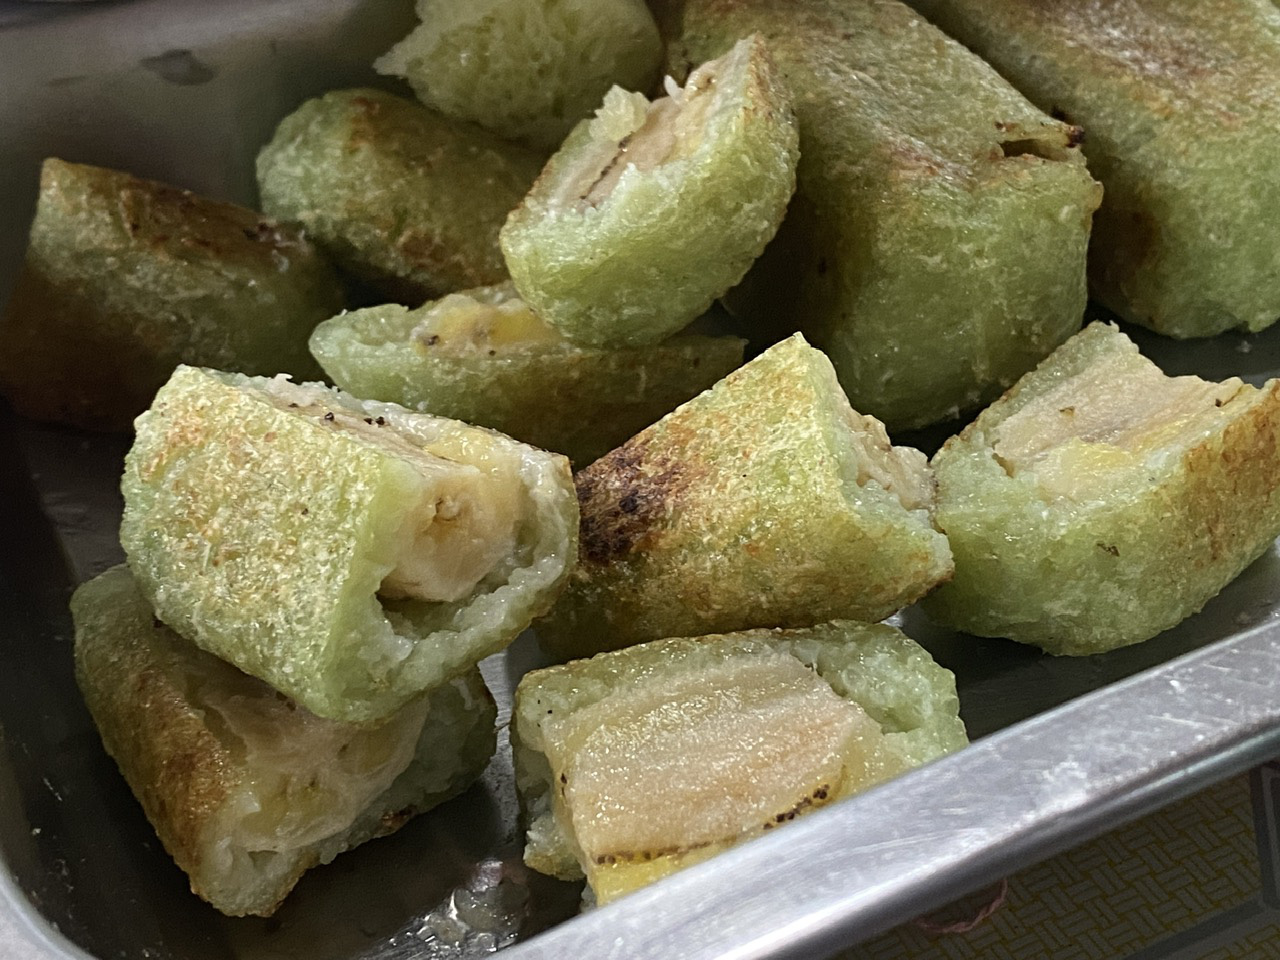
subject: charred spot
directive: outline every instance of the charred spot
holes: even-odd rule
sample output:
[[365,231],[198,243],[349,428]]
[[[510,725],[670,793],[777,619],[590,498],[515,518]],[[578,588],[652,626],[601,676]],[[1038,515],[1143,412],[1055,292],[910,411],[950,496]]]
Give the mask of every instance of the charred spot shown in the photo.
[[365,417],[362,421],[368,425],[373,425],[374,423],[373,418]]
[[1084,128],[1078,125],[1070,125],[1067,134],[1069,147],[1077,147],[1084,143],[1086,136]]
[[559,776],[559,780],[561,784],[567,784],[567,778],[566,774],[562,773]]
[[1095,545],[1104,552],[1114,557],[1119,557],[1119,549],[1113,544],[1107,544],[1099,542]]
[[381,416],[377,416],[374,420],[374,423],[379,426],[385,426],[386,422],[385,418]]
[[[648,439],[636,438],[608,454],[579,473],[575,479],[581,514],[580,538],[582,559],[592,563],[603,564],[643,549],[658,530],[673,502],[677,501],[689,482],[689,460],[663,451],[650,454]],[[682,444],[671,443],[668,449],[679,450]]]
[[791,821],[818,803],[829,799],[830,785],[824,784],[814,790],[811,795],[803,798],[792,807],[776,814],[762,825],[764,829],[769,829],[775,826]]
[[438,344],[441,339],[439,335],[431,334],[426,337],[424,341],[426,346],[434,346]]
[[326,411],[323,417],[324,421],[333,422],[335,418],[334,414],[330,411]]

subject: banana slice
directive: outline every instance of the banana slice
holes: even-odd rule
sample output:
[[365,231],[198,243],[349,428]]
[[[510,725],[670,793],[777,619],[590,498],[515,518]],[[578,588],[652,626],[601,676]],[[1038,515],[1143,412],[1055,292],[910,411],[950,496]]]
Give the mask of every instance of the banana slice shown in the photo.
[[372,723],[501,648],[553,602],[576,554],[577,507],[567,461],[487,430],[389,405],[358,401],[321,385],[240,376],[181,367],[137,424],[137,439],[126,461],[121,539],[138,583],[161,619],[195,642],[287,693],[321,716],[346,722]]
[[455,293],[413,310],[391,304],[344,313],[320,324],[311,337],[311,350],[336,384],[358,396],[387,401],[497,429],[525,442],[566,454],[579,466],[592,462],[740,365],[745,342],[736,337],[680,333],[656,345],[637,348],[583,347],[573,344],[534,313],[509,283]]
[[441,438],[425,444],[396,429],[383,415],[375,419],[333,405],[331,391],[316,384],[295,385],[280,379],[265,385],[266,392],[281,408],[311,419],[322,427],[341,432],[413,464],[413,489],[404,494],[411,505],[402,523],[400,541],[393,567],[383,580],[379,592],[384,597],[436,601],[457,601],[466,598],[500,561],[513,551],[525,504],[521,496],[518,447],[471,452],[472,460],[480,452],[480,463],[469,462],[466,447]]
[[765,631],[654,642],[527,675],[516,693],[514,736],[518,777],[530,823],[526,860],[534,868],[565,877],[585,875],[598,902],[602,903],[966,743],[951,675],[934,663],[925,651],[891,627],[841,623],[797,631]]
[[668,84],[669,95],[650,103],[640,94],[611,89],[595,118],[580,123],[504,226],[499,239],[512,278],[522,297],[540,316],[574,342],[591,345],[639,345],[656,343],[688,324],[742,277],[777,229],[794,186],[799,143],[788,100],[760,37],[743,39],[726,56],[700,67],[682,88]]
[[495,747],[496,708],[476,668],[414,700],[376,728],[355,727],[319,718],[266,685],[199,649],[158,622],[127,569],[121,565],[77,589],[72,601],[77,679],[109,753],[114,757],[169,853],[189,875],[193,891],[227,915],[270,915],[305,871],[375,836],[393,832],[414,815],[459,793],[482,772]]
[[1168,378],[1114,327],[1094,323],[1058,350],[934,457],[938,486],[937,522],[947,535],[955,557],[956,577],[923,601],[931,617],[958,629],[1035,644],[1053,653],[1077,655],[1101,652],[1146,639],[1192,615],[1280,535],[1280,380],[1258,389],[1235,378],[1216,384],[1192,376]]

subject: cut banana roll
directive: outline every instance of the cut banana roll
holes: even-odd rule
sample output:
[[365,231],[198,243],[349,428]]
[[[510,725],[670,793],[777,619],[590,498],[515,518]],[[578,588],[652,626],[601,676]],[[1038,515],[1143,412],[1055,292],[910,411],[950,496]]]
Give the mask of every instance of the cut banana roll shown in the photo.
[[588,464],[741,365],[744,341],[736,337],[681,333],[653,346],[636,348],[578,347],[537,317],[509,283],[459,292],[412,310],[393,304],[344,313],[319,325],[311,337],[311,351],[336,384],[350,393],[498,429],[522,441],[568,455],[578,465]]
[[565,0],[548,4],[545,0],[416,0],[420,26],[374,63],[378,72],[406,78],[421,102],[444,114],[478,124],[500,136],[550,150],[557,149],[575,124],[591,112],[614,83],[626,89],[646,90],[657,79],[663,50],[655,22],[642,0]]
[[772,626],[800,627],[835,619],[880,620],[918,598],[952,572],[947,539],[933,526],[933,478],[923,453],[892,445],[880,422],[852,410],[826,357],[797,335],[773,347],[585,469],[575,477],[581,509],[581,558],[563,598],[536,629],[547,652],[564,659],[660,638]]
[[459,289],[503,281],[507,276],[496,238],[504,219],[534,182],[545,155],[499,139],[471,125],[435,114],[410,100],[373,89],[336,90],[306,102],[281,122],[257,158],[257,176],[263,207],[273,216],[302,223],[308,234],[341,268],[390,298],[412,304]]
[[126,568],[120,565],[79,588],[73,598],[76,676],[106,749],[118,765],[170,855],[189,876],[192,890],[226,915],[271,915],[306,870],[372,838],[391,833],[413,817],[460,792],[480,775],[495,749],[496,706],[475,667],[413,700],[375,728],[361,728],[319,718],[263,683],[189,643],[158,621]]
[[504,226],[499,238],[510,274],[523,298],[542,318],[576,343],[596,345],[640,345],[658,342],[688,324],[742,277],[777,229],[794,188],[798,137],[788,101],[762,39],[754,36],[740,42],[722,58],[699,67],[683,87],[667,82],[668,95],[650,103],[643,95],[613,88],[593,119],[580,123]]
[[303,384],[181,367],[137,423],[137,439],[126,460],[121,541],[141,588],[163,621],[204,648],[276,686],[320,716],[350,722],[377,722],[419,693],[456,675],[505,645],[552,603],[576,554],[577,507],[567,461],[488,430],[375,402],[359,401],[319,384]]
[[774,242],[725,302],[757,329],[788,323],[828,353],[855,408],[884,422],[891,431],[915,429],[986,404],[1080,328],[1086,298],[1085,265],[1091,215],[1101,200],[1101,188],[1090,177],[1078,144],[1082,132],[1038,110],[988,65],[896,0],[685,0],[681,5],[681,34],[668,48],[671,70],[678,72],[726,52],[740,37],[756,32],[765,37],[794,105],[801,139],[796,195]]
[[923,601],[929,616],[956,629],[1035,644],[1054,654],[1094,654],[1144,640],[1193,614],[1277,539],[1280,521],[1280,379],[1257,388],[1233,378],[1217,384],[1193,376],[1165,377],[1117,328],[1095,323],[1066,343],[934,456],[938,485],[937,521],[952,543],[956,576]]
[[1275,229],[1280,211],[1280,15],[1267,0],[1106,0],[1057,0],[1049,4],[1022,0],[910,0],[915,7],[995,67],[1033,101],[1087,130],[1082,148],[1105,191],[1088,253],[1091,295],[1123,319],[1178,338],[1212,336],[1231,329],[1258,331],[1280,320],[1280,252]]
[[266,376],[284,372],[305,378],[320,374],[305,345],[314,325],[342,307],[343,293],[336,271],[297,226],[265,219],[253,211],[119,171],[49,158],[43,163],[38,201],[24,265],[0,322],[0,391],[26,416],[89,428],[125,431],[180,362],[232,368]]
[[527,674],[516,691],[512,730],[517,780],[527,827],[526,864],[566,880],[585,876],[598,903],[605,902],[820,807],[966,745],[953,674],[937,665],[925,650],[891,626],[840,622],[799,630],[763,630],[691,639],[662,640]]

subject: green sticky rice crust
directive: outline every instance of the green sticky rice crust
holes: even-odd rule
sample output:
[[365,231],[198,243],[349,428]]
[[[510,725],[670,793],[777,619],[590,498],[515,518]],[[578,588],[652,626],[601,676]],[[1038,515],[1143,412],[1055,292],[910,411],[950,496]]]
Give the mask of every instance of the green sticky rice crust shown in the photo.
[[759,330],[798,328],[830,355],[854,408],[881,419],[892,431],[922,427],[987,403],[1080,327],[1086,296],[1085,263],[1091,216],[1102,195],[1074,144],[1079,132],[1037,110],[987,65],[895,0],[849,3],[844,0],[691,0],[684,6],[682,38],[669,49],[669,68],[679,74],[753,32],[764,36],[789,90],[801,133],[796,195],[777,237],[726,303]]
[[411,464],[398,456],[276,405],[262,396],[260,380],[181,367],[137,423],[137,440],[126,459],[121,540],[138,584],[164,622],[203,647],[292,696],[318,715],[347,722],[376,722],[422,691],[448,679],[502,648],[553,602],[576,552],[577,511],[567,461],[479,428],[329,392],[327,402],[412,437],[450,439],[482,450],[497,445],[517,449],[525,508],[514,556],[500,564],[469,597],[456,602],[382,601],[376,592],[394,565],[401,525],[414,505]]
[[1254,0],[1135,0],[1108,9],[1106,17],[1084,0],[1037,4],[1011,0],[913,0],[914,6],[989,61],[1032,100],[1085,127],[1084,149],[1091,170],[1106,187],[1089,255],[1091,294],[1122,318],[1174,337],[1205,337],[1235,328],[1257,331],[1280,319],[1280,246],[1275,241],[1275,225],[1280,219],[1280,50],[1280,9]]
[[581,154],[591,146],[591,121],[582,121],[551,161],[523,203],[510,216],[499,238],[510,274],[525,302],[568,339],[587,345],[635,346],[656,343],[687,325],[741,278],[778,228],[795,185],[797,135],[789,104],[762,43],[756,38],[742,49],[716,81],[718,89],[734,91],[732,104],[711,114],[696,150],[644,172],[630,165],[608,198],[582,209],[552,201],[565,179],[577,173]]
[[925,649],[891,626],[842,621],[796,630],[753,630],[733,634],[659,640],[528,673],[516,690],[511,731],[518,789],[527,830],[525,861],[534,869],[570,880],[583,876],[570,844],[551,811],[552,773],[544,751],[542,724],[550,717],[559,718],[597,702],[641,678],[675,677],[717,664],[728,656],[756,651],[785,651],[816,671],[838,695],[859,704],[882,728],[889,748],[900,755],[903,766],[914,768],[967,745],[953,674],[936,663]]
[[337,90],[306,102],[281,122],[274,136],[258,155],[257,174],[263,208],[278,218],[301,222],[309,234],[343,269],[393,299],[415,304],[454,290],[502,281],[506,275],[496,235],[508,212],[518,204],[538,174],[543,156],[496,138],[478,128],[433,113],[413,102],[375,89]]
[[96,429],[126,430],[180,362],[231,368],[265,376],[283,372],[312,379],[320,373],[305,347],[313,326],[342,306],[342,291],[334,269],[296,227],[267,220],[252,211],[116,171],[49,158],[45,163],[25,262],[0,325],[0,390],[26,416]]
[[[433,690],[414,757],[407,768],[344,830],[308,845],[287,851],[243,851],[228,863],[226,828],[238,815],[235,798],[251,787],[242,744],[201,700],[201,677],[234,669],[204,653],[157,621],[126,567],[118,566],[78,588],[70,604],[76,627],[75,674],[108,753],[113,757],[170,855],[190,877],[193,891],[230,916],[271,914],[306,870],[372,838],[392,832],[412,817],[460,793],[481,774],[495,748],[496,707],[476,668]],[[248,696],[259,695],[251,685],[243,685]]]
[[682,333],[658,344],[640,348],[591,348],[562,341],[495,348],[494,355],[451,349],[447,344],[427,345],[411,336],[423,313],[435,304],[429,303],[416,311],[390,304],[346,313],[320,324],[311,337],[311,350],[336,385],[353,394],[496,429],[524,442],[568,455],[578,466],[590,463],[732,371],[741,363],[744,343],[740,338]]
[[849,443],[848,406],[826,357],[798,336],[777,345],[576,475],[582,514],[581,557],[563,597],[537,628],[544,648],[563,659],[659,638],[771,626],[799,627],[835,619],[880,620],[913,601],[951,573],[947,540],[934,528],[928,506],[910,510],[872,479],[859,486],[857,456]]
[[1280,472],[1280,380],[1229,404],[1219,421],[1191,441],[1155,451],[1121,478],[1110,474],[1105,488],[1083,501],[1047,498],[1029,470],[1011,476],[992,453],[990,437],[997,426],[1030,400],[1108,352],[1136,352],[1136,347],[1115,329],[1095,323],[1066,344],[937,453],[933,461],[938,484],[937,522],[947,535],[955,558],[955,577],[922,601],[924,610],[936,621],[973,634],[1011,638],[1062,655],[1088,655],[1145,640],[1191,616],[1280,536],[1280,500],[1275,481]]

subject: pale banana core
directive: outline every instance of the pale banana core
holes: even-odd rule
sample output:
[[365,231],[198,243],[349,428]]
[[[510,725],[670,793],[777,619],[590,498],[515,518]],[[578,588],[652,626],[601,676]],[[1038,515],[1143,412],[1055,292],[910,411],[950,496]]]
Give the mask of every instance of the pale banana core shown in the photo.
[[424,444],[383,418],[363,417],[324,403],[328,393],[322,386],[297,385],[278,379],[270,382],[269,394],[275,404],[380,448],[410,464],[416,474],[411,508],[402,526],[396,557],[378,592],[385,597],[449,602],[465,599],[498,564],[513,553],[524,511],[518,455],[473,443],[464,448],[441,441]]
[[576,842],[585,873],[602,902],[674,869],[677,860],[689,863],[883,777],[883,733],[859,706],[838,696],[825,681],[790,655],[768,653],[745,655],[680,676],[658,673],[544,728],[548,755],[556,781],[555,811],[567,835]]
[[559,191],[551,199],[551,206],[581,211],[599,206],[610,197],[629,168],[644,174],[695,152],[701,143],[710,115],[731,96],[720,94],[715,81],[732,58],[747,59],[748,46],[740,44],[729,55],[702,65],[690,75],[683,89],[667,78],[668,96],[649,102],[645,96],[613,87],[590,123],[591,144],[583,150],[576,175],[566,176]]
[[568,341],[536,315],[516,293],[514,283],[506,283],[447,295],[429,308],[411,334],[411,339],[425,352],[434,350],[452,355],[482,355],[493,351],[499,353],[527,346],[568,346]]
[[1168,377],[1135,351],[1105,354],[1079,373],[1065,379],[1000,423],[993,432],[993,454],[1012,478],[1029,471],[1045,496],[1082,501],[1106,495],[1115,471],[1139,467],[1166,451],[1176,451],[1194,444],[1200,436],[1234,412],[1229,407],[1237,397],[1252,391],[1236,377],[1216,384],[1192,376]]
[[240,757],[245,773],[239,794],[224,808],[218,828],[222,850],[284,853],[308,846],[344,830],[411,764],[427,713],[427,700],[419,699],[376,729],[359,728],[317,717],[260,682],[218,662],[212,669],[200,669],[211,660],[188,663],[187,682],[208,723]]
[[853,453],[854,480],[860,488],[872,481],[892,495],[909,511],[932,508],[935,496],[933,479],[926,456],[915,448],[893,446],[882,422],[872,417],[860,414],[845,405],[845,422],[848,428],[848,441]]

